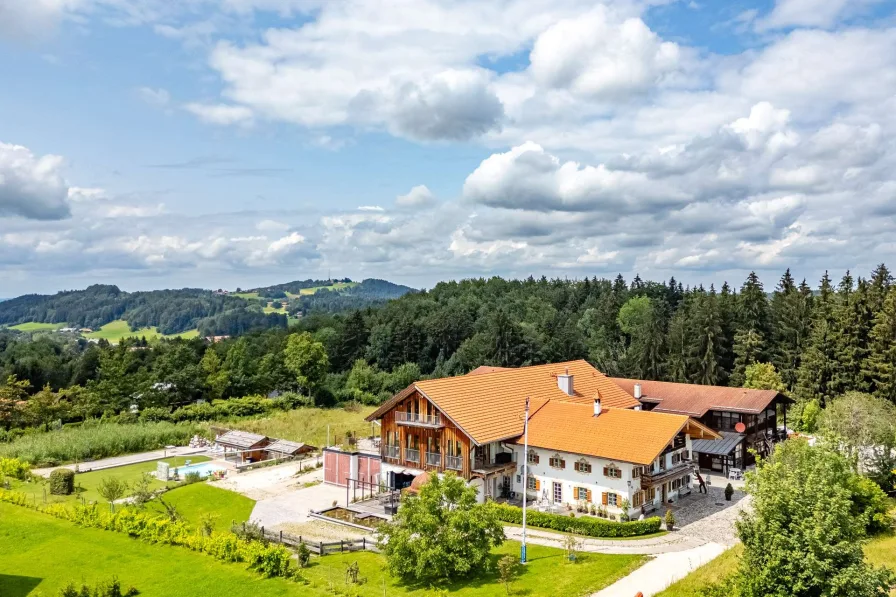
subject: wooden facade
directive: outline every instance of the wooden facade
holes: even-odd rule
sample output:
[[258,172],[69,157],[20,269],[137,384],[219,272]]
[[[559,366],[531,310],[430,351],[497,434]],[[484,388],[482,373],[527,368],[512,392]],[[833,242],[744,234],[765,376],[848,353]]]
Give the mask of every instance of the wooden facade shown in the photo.
[[440,472],[453,471],[465,479],[471,479],[471,457],[472,441],[427,399],[418,392],[414,392],[381,416],[381,453],[384,461],[391,464],[419,470]]

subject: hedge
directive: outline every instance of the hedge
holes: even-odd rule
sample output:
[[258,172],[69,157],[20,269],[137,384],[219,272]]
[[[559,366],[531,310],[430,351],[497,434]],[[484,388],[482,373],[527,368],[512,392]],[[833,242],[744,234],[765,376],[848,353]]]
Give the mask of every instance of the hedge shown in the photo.
[[[528,510],[527,515],[527,526],[572,533],[595,537],[619,538],[640,536],[660,532],[661,522],[660,517],[653,517],[642,520],[626,522],[619,522],[598,518],[581,516],[575,517]],[[518,507],[504,504],[495,504],[498,516],[502,522],[522,524],[522,509]]]
[[54,495],[71,495],[74,491],[74,480],[75,474],[72,470],[64,468],[52,470],[49,480],[50,493]]
[[124,508],[112,513],[96,504],[67,506],[63,504],[40,505],[30,501],[24,493],[0,489],[0,501],[33,509],[60,519],[66,520],[79,526],[123,533],[147,543],[181,546],[205,554],[226,562],[242,562],[267,577],[286,577],[295,578],[295,572],[290,566],[291,553],[285,546],[243,539],[229,532],[213,532],[207,535],[192,527],[183,521],[129,508]]

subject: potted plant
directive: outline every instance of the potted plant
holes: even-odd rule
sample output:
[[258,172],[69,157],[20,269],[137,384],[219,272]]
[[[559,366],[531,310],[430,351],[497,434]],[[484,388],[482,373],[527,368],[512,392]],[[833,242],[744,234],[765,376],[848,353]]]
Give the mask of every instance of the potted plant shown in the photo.
[[667,531],[673,531],[675,523],[675,517],[671,509],[667,509],[665,515],[665,522]]
[[729,482],[726,487],[724,491],[724,494],[727,501],[731,501],[734,491],[734,489],[730,482]]

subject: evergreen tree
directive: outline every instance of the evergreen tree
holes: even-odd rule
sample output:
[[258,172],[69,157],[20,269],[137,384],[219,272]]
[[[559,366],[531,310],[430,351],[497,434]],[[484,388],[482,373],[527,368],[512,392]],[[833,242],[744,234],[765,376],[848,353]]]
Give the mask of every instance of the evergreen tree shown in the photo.
[[890,287],[887,293],[885,301],[874,319],[874,326],[871,332],[869,354],[863,366],[863,374],[867,379],[871,380],[873,393],[878,397],[896,403],[896,287]]
[[691,344],[690,339],[690,326],[688,316],[688,306],[685,300],[675,312],[670,321],[667,336],[668,350],[664,367],[666,379],[674,382],[685,383],[690,379],[689,357]]
[[797,395],[802,401],[817,400],[822,407],[833,397],[832,383],[836,367],[836,354],[834,346],[834,304],[835,298],[829,275],[826,271],[820,283],[819,293],[814,303],[813,322],[807,349],[802,358],[798,374]]
[[811,329],[811,291],[804,279],[798,289],[794,284],[789,268],[782,277],[772,299],[771,306],[773,325],[773,337],[772,360],[786,387],[791,388],[796,385],[801,356],[806,347]]
[[350,367],[356,360],[364,355],[370,333],[361,310],[356,310],[346,318],[338,340],[336,357],[334,365],[340,370]]
[[853,289],[853,280],[848,271],[839,286],[834,318],[834,345],[836,362],[832,385],[832,390],[836,396],[851,390],[864,391],[868,390],[868,384],[862,372],[862,366],[868,351],[868,342],[873,319],[868,308],[868,283],[861,278]]
[[751,272],[741,287],[738,304],[738,328],[757,331],[764,339],[769,337],[769,316],[768,301],[762,284],[755,272]]
[[746,380],[746,374],[747,368],[759,362],[761,358],[762,350],[764,343],[762,338],[758,331],[748,329],[738,331],[735,336],[734,351],[735,355],[734,366],[729,382],[732,387],[744,387]]
[[708,293],[702,290],[698,291],[698,296],[692,321],[692,333],[693,343],[691,357],[693,371],[691,379],[693,383],[709,385],[718,385],[724,382],[725,373],[720,364],[720,358],[723,351],[721,318],[718,305],[718,298],[713,287]]

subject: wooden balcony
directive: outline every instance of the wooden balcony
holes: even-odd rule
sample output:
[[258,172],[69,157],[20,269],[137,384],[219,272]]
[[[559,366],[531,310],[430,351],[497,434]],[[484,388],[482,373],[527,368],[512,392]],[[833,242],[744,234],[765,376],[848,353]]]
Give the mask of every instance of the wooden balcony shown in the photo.
[[446,463],[445,465],[447,469],[458,471],[462,470],[463,466],[463,462],[462,457],[458,457],[446,456]]
[[426,466],[442,467],[442,455],[439,453],[425,452]]
[[439,413],[432,415],[426,415],[418,413],[397,411],[395,413],[395,422],[399,425],[428,428],[433,429],[439,429],[445,426]]
[[405,457],[405,461],[419,465],[420,463],[420,449],[408,449],[410,448],[404,450]]
[[396,459],[396,460],[400,458],[400,446],[394,445],[382,445],[381,450],[381,457],[391,459]]
[[661,485],[667,482],[681,477],[687,474],[693,473],[694,465],[691,461],[682,461],[674,466],[647,474],[642,472],[641,479],[641,489],[649,489]]

